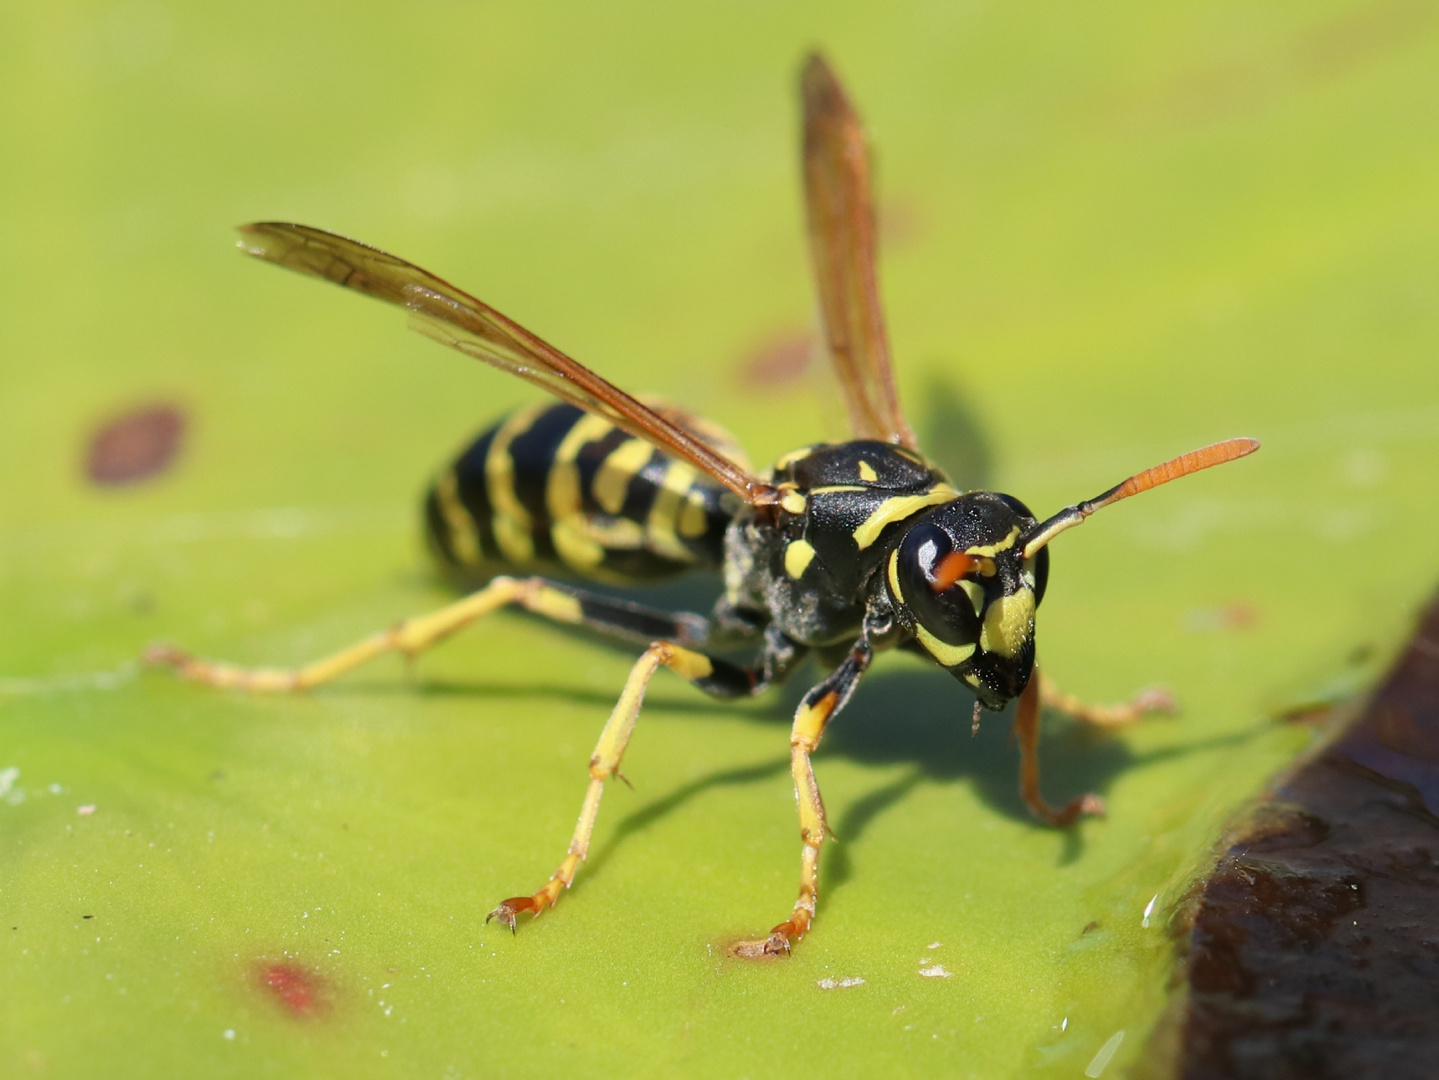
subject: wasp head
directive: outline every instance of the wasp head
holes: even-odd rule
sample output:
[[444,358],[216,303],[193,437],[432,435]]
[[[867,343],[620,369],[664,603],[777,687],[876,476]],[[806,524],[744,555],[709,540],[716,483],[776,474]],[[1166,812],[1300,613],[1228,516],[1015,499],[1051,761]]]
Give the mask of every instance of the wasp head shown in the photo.
[[1048,550],[1042,547],[1027,558],[1022,538],[1036,526],[1036,520],[1025,505],[1008,495],[976,490],[939,507],[912,525],[890,556],[887,571],[888,584],[900,618],[927,654],[973,689],[982,705],[995,711],[1002,708],[1027,685],[1034,665],[1034,616],[1048,580]]

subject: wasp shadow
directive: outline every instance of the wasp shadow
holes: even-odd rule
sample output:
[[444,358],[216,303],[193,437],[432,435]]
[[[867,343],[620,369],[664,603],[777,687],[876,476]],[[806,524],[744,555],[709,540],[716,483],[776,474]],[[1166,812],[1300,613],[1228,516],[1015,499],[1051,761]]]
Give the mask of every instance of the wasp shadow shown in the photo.
[[922,448],[926,455],[940,467],[959,490],[987,490],[991,488],[995,471],[995,455],[978,410],[959,383],[939,373],[931,373],[926,380],[918,426]]

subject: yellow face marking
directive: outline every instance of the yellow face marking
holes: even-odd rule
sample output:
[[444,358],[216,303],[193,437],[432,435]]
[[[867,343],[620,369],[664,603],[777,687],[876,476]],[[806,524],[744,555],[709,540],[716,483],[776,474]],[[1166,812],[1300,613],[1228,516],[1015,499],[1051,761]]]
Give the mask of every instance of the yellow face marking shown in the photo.
[[810,564],[815,555],[815,550],[812,545],[801,538],[790,543],[785,550],[784,562],[786,573],[793,579],[799,579]]
[[681,561],[693,561],[694,555],[679,539],[676,530],[682,504],[698,479],[698,471],[688,463],[670,460],[667,465],[662,483],[658,488],[646,522],[646,535],[649,547],[658,554]]
[[497,544],[506,559],[516,565],[524,565],[533,560],[532,518],[516,496],[514,484],[514,465],[509,450],[514,439],[527,430],[541,413],[552,407],[549,403],[542,403],[518,411],[503,423],[493,437],[485,460],[486,488],[493,510],[493,529]]
[[450,546],[461,565],[477,565],[483,560],[478,532],[475,523],[459,498],[457,479],[453,470],[447,470],[438,480],[435,487],[437,502],[445,524]]
[[991,545],[976,546],[965,549],[966,554],[978,556],[992,557],[1001,552],[1006,551],[1013,547],[1020,534],[1020,528],[1016,524],[1005,538]]
[[905,602],[897,571],[898,557],[898,549],[892,552],[887,565],[887,579],[894,599],[901,604]]
[[982,617],[984,609],[985,592],[982,586],[976,582],[966,579],[960,579],[957,584],[966,594],[970,600],[977,617]]
[[878,478],[876,471],[867,461],[861,459],[858,463],[858,471],[861,479],[868,482],[876,482]]
[[979,644],[984,650],[1008,658],[1013,658],[1033,635],[1035,606],[1034,592],[1026,587],[1022,587],[1013,594],[993,600],[985,611]]
[[651,459],[655,449],[643,440],[632,438],[622,443],[605,458],[596,472],[592,488],[595,499],[603,510],[610,515],[618,515],[623,507],[631,480]]
[[944,667],[956,667],[969,659],[973,654],[976,647],[974,643],[963,645],[954,645],[941,641],[921,625],[916,627],[917,636],[924,648]]
[[927,492],[917,495],[892,497],[883,501],[854,532],[853,537],[858,548],[863,551],[873,544],[885,527],[895,522],[906,519],[924,508],[953,501],[959,494],[946,484],[937,484]]

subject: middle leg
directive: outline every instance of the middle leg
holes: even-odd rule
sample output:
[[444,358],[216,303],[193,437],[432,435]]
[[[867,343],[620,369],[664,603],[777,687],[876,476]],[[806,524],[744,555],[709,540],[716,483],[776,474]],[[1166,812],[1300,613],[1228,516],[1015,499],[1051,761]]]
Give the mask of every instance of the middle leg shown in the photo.
[[817,747],[828,723],[846,704],[872,659],[872,647],[861,637],[838,668],[806,694],[796,712],[791,734],[791,762],[801,828],[802,850],[800,891],[790,917],[772,929],[765,939],[738,943],[733,949],[738,956],[755,957],[790,952],[792,942],[801,939],[813,922],[817,905],[819,855],[828,828],[824,806],[810,758]]
[[727,697],[757,694],[784,677],[790,667],[802,657],[804,651],[772,627],[765,633],[765,645],[758,660],[752,667],[742,667],[668,641],[654,641],[633,667],[620,697],[601,734],[589,764],[590,779],[577,823],[564,859],[549,880],[535,894],[506,899],[486,916],[486,922],[496,918],[514,930],[518,916],[527,911],[537,916],[556,903],[563,890],[570,887],[581,863],[587,858],[606,779],[613,777],[624,778],[618,769],[637,721],[649,681],[662,665],[708,693]]

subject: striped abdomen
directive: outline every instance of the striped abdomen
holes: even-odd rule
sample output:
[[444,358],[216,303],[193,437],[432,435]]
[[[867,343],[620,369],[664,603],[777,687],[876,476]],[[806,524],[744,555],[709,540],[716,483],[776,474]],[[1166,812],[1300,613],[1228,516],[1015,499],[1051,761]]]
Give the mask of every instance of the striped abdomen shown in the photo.
[[[605,421],[568,404],[541,404],[517,412],[478,437],[439,478],[425,499],[426,533],[432,547],[446,567],[466,578],[483,578],[505,570],[568,574],[616,584],[652,580],[697,567],[717,568],[722,558],[724,532],[738,505],[732,495],[688,464],[674,460]],[[716,445],[730,440],[720,431],[686,416],[683,423]]]

